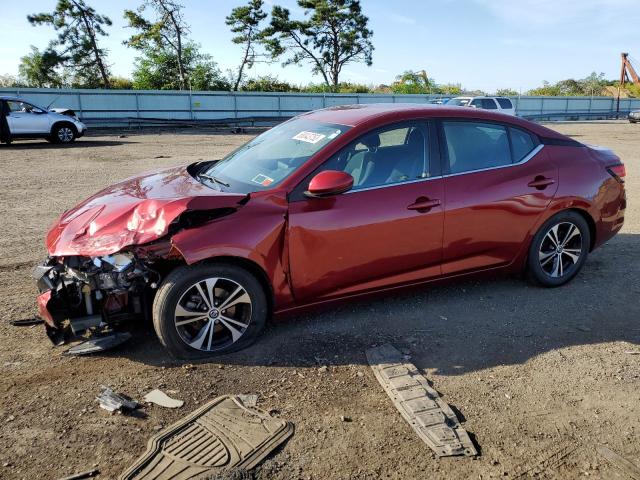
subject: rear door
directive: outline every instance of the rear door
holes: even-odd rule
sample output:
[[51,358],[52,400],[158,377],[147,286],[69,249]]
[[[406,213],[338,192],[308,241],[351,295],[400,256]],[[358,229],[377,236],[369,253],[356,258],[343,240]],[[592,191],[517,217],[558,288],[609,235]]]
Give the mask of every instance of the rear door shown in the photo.
[[48,114],[43,110],[26,102],[7,100],[10,112],[7,118],[10,130],[13,135],[28,134],[45,134],[50,132],[50,122]]
[[477,121],[444,120],[439,123],[446,164],[445,186],[446,194],[443,251],[443,274],[452,274],[507,265],[514,260],[533,226],[552,199],[558,187],[558,170],[548,159],[546,153],[536,137],[523,130],[501,124]]
[[[425,121],[398,124],[368,133],[328,160],[290,195],[288,248],[294,294],[299,301],[310,301],[414,282],[438,276],[441,272],[444,192],[439,162],[434,156],[435,129]],[[302,193],[313,176],[323,170],[343,170],[355,177],[352,191],[328,198],[307,198]]]

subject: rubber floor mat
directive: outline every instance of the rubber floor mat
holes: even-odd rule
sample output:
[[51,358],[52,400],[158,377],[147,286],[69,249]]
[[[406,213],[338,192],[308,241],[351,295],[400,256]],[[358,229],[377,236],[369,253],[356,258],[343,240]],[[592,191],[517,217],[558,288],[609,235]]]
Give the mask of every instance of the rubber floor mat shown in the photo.
[[213,478],[217,475],[232,470],[249,470],[257,465],[274,449],[281,444],[293,434],[293,424],[270,416],[260,410],[245,407],[237,396],[223,396],[215,399],[183,419],[152,437],[149,442],[146,453],[135,462],[120,478],[124,480],[180,480]]
[[390,344],[386,344],[366,351],[367,359],[376,377],[403,417],[412,427],[423,441],[440,457],[460,455],[473,456],[477,455],[477,451],[467,432],[461,426],[457,417],[451,408],[428,383],[426,379],[413,364],[405,362],[401,353]]

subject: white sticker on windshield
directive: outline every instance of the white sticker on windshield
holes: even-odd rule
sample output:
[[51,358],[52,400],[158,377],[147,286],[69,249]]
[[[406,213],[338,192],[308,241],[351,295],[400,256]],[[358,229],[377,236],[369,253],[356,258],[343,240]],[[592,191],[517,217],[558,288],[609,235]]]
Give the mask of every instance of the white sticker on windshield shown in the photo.
[[274,179],[263,174],[257,174],[252,180],[252,182],[259,184],[263,186],[268,186],[274,182]]
[[317,143],[326,137],[326,135],[307,131],[302,131],[295,135],[292,139],[297,140],[303,141],[307,143],[315,144]]

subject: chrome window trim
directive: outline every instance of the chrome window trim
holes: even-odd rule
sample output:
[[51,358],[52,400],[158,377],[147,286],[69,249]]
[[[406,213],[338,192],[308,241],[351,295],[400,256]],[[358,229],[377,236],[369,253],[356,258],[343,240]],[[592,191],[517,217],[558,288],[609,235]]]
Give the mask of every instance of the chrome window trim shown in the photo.
[[412,180],[403,181],[391,183],[384,184],[368,187],[357,189],[352,189],[342,194],[348,194],[357,193],[365,191],[373,190],[390,187],[415,183],[427,181],[444,178],[440,174],[439,176],[420,178]]
[[344,195],[385,188],[396,186],[428,181],[462,175],[487,171],[518,166],[522,165],[526,163],[543,149],[544,144],[540,144],[536,147],[520,161],[516,163],[485,168],[481,169],[442,175],[406,181],[397,182],[358,189],[353,189],[343,193]]

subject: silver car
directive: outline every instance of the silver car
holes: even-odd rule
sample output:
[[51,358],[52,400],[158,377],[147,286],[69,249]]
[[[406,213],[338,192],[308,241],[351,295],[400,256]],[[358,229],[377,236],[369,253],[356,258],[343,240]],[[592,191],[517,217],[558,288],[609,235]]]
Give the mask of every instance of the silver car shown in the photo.
[[6,115],[6,125],[9,129],[8,142],[22,138],[44,138],[53,143],[60,143],[67,144],[84,135],[87,128],[77,117],[73,111],[68,109],[59,109],[51,110],[37,106],[22,99],[13,97],[0,97],[0,111]]

